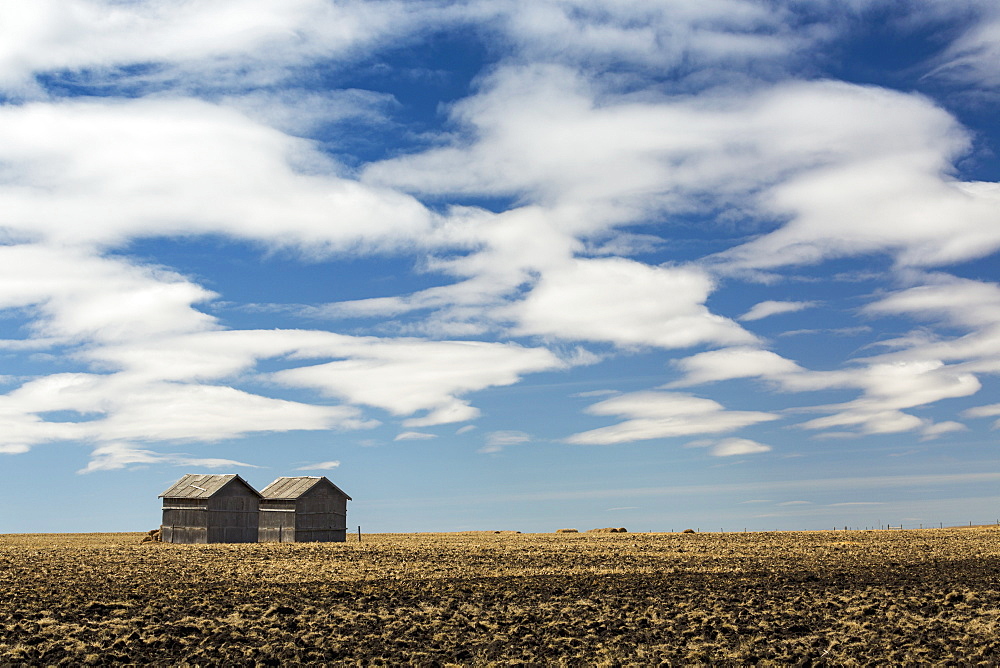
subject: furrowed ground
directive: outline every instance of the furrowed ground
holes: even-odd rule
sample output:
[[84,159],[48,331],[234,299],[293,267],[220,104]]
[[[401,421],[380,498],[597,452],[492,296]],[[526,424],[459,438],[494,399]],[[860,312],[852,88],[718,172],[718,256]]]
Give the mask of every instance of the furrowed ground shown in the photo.
[[825,663],[843,665],[923,663],[1000,664],[1000,530],[985,528],[908,531],[796,532],[684,534],[380,534],[339,544],[176,545],[138,542],[143,534],[0,535],[0,662],[64,664],[124,662],[171,664],[325,662],[378,664],[486,664],[647,665],[659,663]]

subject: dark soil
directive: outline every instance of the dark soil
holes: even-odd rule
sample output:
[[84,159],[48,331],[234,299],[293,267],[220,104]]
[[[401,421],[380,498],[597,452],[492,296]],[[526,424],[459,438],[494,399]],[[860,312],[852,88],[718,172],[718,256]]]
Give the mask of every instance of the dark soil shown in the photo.
[[1000,530],[956,530],[726,534],[424,534],[367,536],[363,544],[182,546],[150,542],[138,544],[143,534],[0,536],[0,662],[57,665],[123,663],[276,665],[296,662],[377,665],[515,665],[796,664],[805,665],[1000,664]]

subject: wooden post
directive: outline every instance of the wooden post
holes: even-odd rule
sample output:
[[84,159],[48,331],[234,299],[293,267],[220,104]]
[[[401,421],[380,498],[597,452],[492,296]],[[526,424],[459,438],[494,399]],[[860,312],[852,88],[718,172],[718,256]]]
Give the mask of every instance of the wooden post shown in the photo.
[[362,539],[361,536],[361,528],[359,524],[358,529],[358,541],[360,544]]

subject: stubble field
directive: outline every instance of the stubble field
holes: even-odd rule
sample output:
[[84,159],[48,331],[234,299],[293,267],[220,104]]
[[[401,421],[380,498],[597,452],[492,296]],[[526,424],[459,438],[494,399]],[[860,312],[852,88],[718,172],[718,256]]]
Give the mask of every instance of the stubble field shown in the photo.
[[658,663],[820,664],[851,665],[946,663],[997,665],[1000,661],[1000,530],[987,528],[909,531],[664,534],[378,534],[340,544],[189,546],[138,542],[143,534],[0,535],[0,662],[42,664],[116,663],[120,662],[178,664],[329,662],[372,665],[527,665],[654,665]]

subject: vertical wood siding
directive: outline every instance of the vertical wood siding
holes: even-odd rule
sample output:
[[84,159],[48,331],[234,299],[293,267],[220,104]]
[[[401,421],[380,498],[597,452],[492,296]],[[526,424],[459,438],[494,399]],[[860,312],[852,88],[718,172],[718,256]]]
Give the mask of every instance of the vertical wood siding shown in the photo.
[[261,542],[346,542],[346,520],[347,498],[321,481],[296,499],[263,499],[260,504],[260,529],[259,534]]
[[252,543],[258,541],[259,497],[240,482],[233,481],[208,498],[163,498],[163,518],[161,526],[161,537],[164,542],[191,544],[216,543]]

